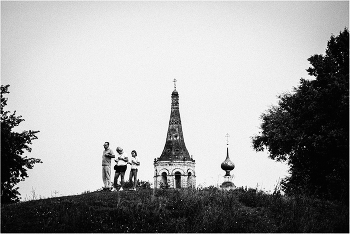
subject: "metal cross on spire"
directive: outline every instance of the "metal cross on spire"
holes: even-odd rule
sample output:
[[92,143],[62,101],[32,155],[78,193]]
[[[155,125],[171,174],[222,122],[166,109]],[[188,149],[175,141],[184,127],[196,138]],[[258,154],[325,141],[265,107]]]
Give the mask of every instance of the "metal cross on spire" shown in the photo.
[[227,133],[225,137],[227,138],[227,146],[228,144],[228,138],[231,136]]
[[175,79],[173,80],[174,84],[174,89],[176,89],[176,84],[177,80]]

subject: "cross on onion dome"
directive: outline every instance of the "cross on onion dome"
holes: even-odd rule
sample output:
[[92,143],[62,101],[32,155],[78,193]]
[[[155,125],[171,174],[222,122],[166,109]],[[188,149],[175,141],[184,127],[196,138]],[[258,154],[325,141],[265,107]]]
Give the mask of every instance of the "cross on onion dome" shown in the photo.
[[227,133],[225,136],[227,139],[227,146],[228,144],[228,138],[231,136]]

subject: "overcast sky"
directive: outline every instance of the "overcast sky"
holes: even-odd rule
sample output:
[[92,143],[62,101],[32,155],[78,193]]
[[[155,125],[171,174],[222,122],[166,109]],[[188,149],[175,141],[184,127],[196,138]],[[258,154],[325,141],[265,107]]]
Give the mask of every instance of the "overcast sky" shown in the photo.
[[226,156],[226,134],[230,133],[229,144],[230,157],[236,166],[233,172],[235,185],[272,190],[279,179],[287,175],[287,165],[269,160],[267,152],[254,152],[250,138],[259,133],[260,115],[278,102],[278,95],[290,91],[299,84],[300,78],[310,78],[305,70],[310,66],[307,59],[314,54],[324,54],[327,42],[332,34],[337,35],[349,25],[349,2],[121,2],[5,2],[1,1],[1,84],[10,84],[7,110],[15,111],[26,120],[15,131],[39,130],[38,139],[33,141],[32,151],[28,156],[42,159],[43,163],[35,165],[34,169],[29,171],[29,178],[19,184],[22,197],[30,196],[32,188],[42,197],[50,197],[55,190],[60,195],[79,194],[88,190],[93,191],[103,186],[101,175],[101,159],[104,141],[109,141],[113,151],[120,145],[129,156],[132,149],[137,151],[141,161],[139,179],[153,183],[153,160],[161,155],[165,143],[171,107],[171,94],[174,88],[173,79],[177,79],[182,126],[187,149],[196,161],[197,185],[217,185],[225,174],[220,167]]

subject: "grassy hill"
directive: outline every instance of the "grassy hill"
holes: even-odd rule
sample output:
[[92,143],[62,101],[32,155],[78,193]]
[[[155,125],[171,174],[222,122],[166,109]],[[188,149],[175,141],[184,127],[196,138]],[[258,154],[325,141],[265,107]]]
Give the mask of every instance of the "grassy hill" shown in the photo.
[[198,190],[157,190],[154,195],[152,189],[141,189],[137,191],[109,192],[94,192],[78,195],[36,200],[1,206],[1,232],[349,232],[349,208],[339,203],[324,201],[302,197],[287,198],[278,194],[271,195],[251,189],[237,189],[233,191],[223,191],[212,187]]

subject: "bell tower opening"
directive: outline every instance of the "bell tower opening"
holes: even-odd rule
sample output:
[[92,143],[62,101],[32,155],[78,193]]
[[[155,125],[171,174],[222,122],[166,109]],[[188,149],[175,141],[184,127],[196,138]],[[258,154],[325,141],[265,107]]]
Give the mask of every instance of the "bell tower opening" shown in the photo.
[[190,172],[188,172],[187,183],[187,187],[192,187],[192,183],[191,179],[192,173]]
[[181,173],[177,171],[176,173],[175,171],[175,182],[176,188],[181,188]]
[[165,187],[167,184],[167,173],[165,172],[164,171],[161,175],[161,181]]

